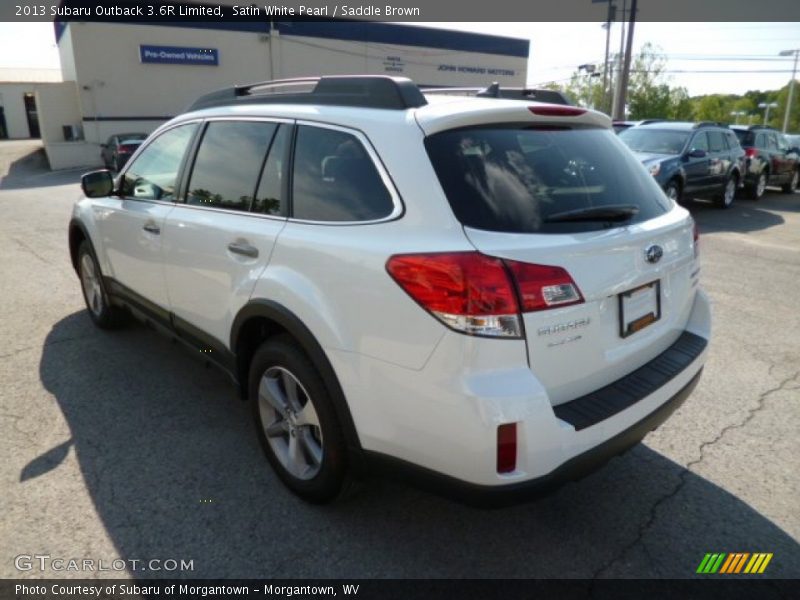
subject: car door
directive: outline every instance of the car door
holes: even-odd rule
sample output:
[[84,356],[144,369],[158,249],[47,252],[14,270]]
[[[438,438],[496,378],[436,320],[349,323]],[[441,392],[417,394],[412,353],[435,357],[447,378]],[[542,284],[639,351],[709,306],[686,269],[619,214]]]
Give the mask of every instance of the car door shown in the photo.
[[181,171],[188,149],[199,126],[199,121],[174,126],[162,132],[149,143],[128,166],[119,179],[117,195],[96,202],[93,208],[102,239],[102,247],[112,270],[109,274],[112,291],[126,298],[135,306],[165,317],[169,307],[163,273],[162,258],[162,229],[165,217],[173,207]]
[[[701,192],[710,186],[710,167],[709,146],[706,132],[696,132],[688,145],[688,151],[684,156],[684,168],[686,175],[686,181],[684,189],[685,193],[689,194]],[[702,151],[704,156],[691,156],[694,151]]]
[[774,139],[776,160],[778,163],[779,182],[782,184],[790,181],[792,175],[793,161],[789,154],[789,145],[784,135],[774,131],[771,135]]
[[191,170],[187,173],[184,196],[167,218],[164,229],[164,263],[174,326],[182,336],[196,344],[212,351],[224,350],[228,345],[231,323],[238,309],[248,300],[256,281],[269,260],[277,237],[286,222],[286,171],[293,126],[289,121],[213,119],[207,122],[198,146]]
[[709,149],[708,153],[709,161],[709,171],[708,186],[714,188],[720,188],[725,184],[729,170],[731,165],[729,155],[729,151],[722,131],[716,130],[711,130],[706,132]]
[[101,150],[101,154],[104,165],[109,166],[111,163],[111,156],[114,145],[116,141],[116,136],[110,136],[107,141],[103,146]]

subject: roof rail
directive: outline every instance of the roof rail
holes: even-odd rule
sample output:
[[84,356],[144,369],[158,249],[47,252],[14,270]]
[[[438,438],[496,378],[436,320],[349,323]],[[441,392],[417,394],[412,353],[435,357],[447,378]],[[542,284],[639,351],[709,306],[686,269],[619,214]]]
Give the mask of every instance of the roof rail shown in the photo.
[[562,92],[556,90],[521,88],[523,87],[501,87],[498,82],[494,82],[489,86],[484,88],[478,87],[445,87],[419,86],[420,90],[425,94],[450,95],[472,95],[483,98],[492,98],[534,101],[565,105],[574,105],[568,96]]
[[213,107],[230,105],[276,103],[301,104],[315,104],[401,110],[423,106],[428,103],[417,86],[408,78],[373,75],[355,75],[353,76],[325,76],[267,81],[221,89],[202,96],[196,100],[188,107],[187,112]]

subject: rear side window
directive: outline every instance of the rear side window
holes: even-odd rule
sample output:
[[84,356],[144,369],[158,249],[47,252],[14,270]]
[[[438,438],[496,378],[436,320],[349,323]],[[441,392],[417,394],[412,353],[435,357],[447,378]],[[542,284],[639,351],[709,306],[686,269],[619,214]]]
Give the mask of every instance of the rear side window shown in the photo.
[[443,189],[457,218],[466,226],[486,230],[519,233],[564,233],[597,230],[621,224],[595,219],[563,221],[564,213],[611,209],[622,206],[634,207],[635,213],[622,224],[641,222],[665,213],[671,205],[654,180],[611,130],[588,128],[544,129],[510,125],[468,128],[447,131],[429,136],[424,144]]
[[734,133],[729,131],[730,132],[726,132],[726,135],[729,148],[735,150],[741,148],[737,137]]
[[294,218],[307,220],[339,222],[376,220],[389,216],[393,209],[392,199],[371,158],[361,143],[355,136],[341,131],[310,126],[298,126],[294,159],[292,203]]
[[254,195],[260,172],[268,147],[277,127],[274,123],[257,122],[214,121],[209,123],[204,133],[194,162],[186,199],[187,204],[243,211],[249,210]]
[[175,127],[162,133],[147,146],[125,172],[122,183],[121,192],[124,197],[168,201],[174,201],[177,190],[178,172],[191,140],[198,126],[197,122]]
[[765,133],[758,133],[756,136],[756,141],[755,145],[760,148],[768,148],[767,137]]

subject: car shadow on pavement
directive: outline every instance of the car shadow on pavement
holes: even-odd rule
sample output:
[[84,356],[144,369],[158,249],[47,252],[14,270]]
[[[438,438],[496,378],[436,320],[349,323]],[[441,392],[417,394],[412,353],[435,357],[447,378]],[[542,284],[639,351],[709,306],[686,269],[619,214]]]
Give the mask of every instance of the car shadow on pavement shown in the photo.
[[51,171],[44,149],[34,147],[28,152],[15,158],[6,165],[0,161],[0,190],[15,190],[56,186],[74,183],[79,183],[81,174],[99,168],[89,166],[55,171]]
[[473,509],[390,481],[371,480],[347,500],[328,506],[307,505],[287,492],[262,458],[248,409],[225,376],[175,344],[138,324],[113,332],[96,330],[82,310],[56,322],[46,340],[40,365],[40,380],[57,402],[71,430],[71,441],[31,457],[20,478],[47,477],[69,451],[75,451],[90,497],[121,558],[143,560],[155,558],[193,561],[193,570],[184,572],[136,571],[133,577],[482,577],[691,577],[706,552],[774,552],[768,576],[797,576],[800,547],[787,533],[735,496],[641,444],[594,474],[534,503],[498,510]]
[[733,206],[726,210],[719,209],[714,203],[702,200],[687,200],[682,203],[685,208],[690,211],[697,222],[701,233],[728,232],[746,233],[763,230],[784,224],[786,219],[779,213],[786,212],[800,212],[800,193],[794,194],[783,194],[776,191],[769,191],[758,201],[737,198]]

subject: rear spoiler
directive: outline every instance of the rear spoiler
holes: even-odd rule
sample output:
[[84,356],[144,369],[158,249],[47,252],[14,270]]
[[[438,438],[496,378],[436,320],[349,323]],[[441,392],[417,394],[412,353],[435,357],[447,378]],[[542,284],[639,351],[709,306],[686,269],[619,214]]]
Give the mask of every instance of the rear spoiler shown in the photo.
[[515,87],[501,87],[497,81],[485,88],[475,87],[438,87],[419,85],[419,89],[425,94],[450,95],[469,95],[484,98],[492,98],[531,101],[572,106],[574,104],[567,95],[560,91],[556,90]]

